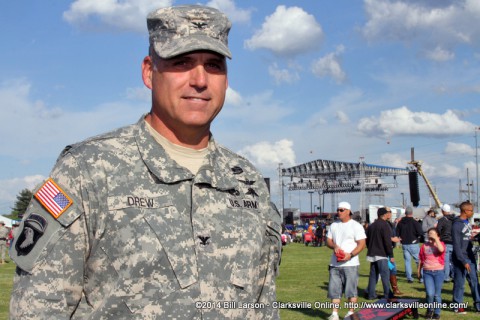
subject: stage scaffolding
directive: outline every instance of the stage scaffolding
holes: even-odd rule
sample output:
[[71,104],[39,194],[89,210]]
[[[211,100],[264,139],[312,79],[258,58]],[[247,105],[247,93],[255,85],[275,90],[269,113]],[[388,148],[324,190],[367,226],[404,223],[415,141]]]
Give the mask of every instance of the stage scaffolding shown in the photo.
[[[284,208],[283,193],[284,185],[289,191],[302,190],[324,194],[349,193],[361,192],[360,208],[365,209],[365,192],[384,192],[390,189],[398,186],[396,176],[406,175],[412,170],[407,167],[401,168],[369,164],[365,163],[362,157],[358,163],[318,159],[302,164],[287,168],[279,167],[281,193],[282,201],[282,209]],[[288,182],[284,181],[284,177],[290,178]]]

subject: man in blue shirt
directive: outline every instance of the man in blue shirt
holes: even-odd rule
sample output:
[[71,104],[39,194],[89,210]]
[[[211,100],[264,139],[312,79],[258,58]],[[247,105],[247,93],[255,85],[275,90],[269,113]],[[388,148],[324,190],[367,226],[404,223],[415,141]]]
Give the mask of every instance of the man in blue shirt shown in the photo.
[[[469,224],[469,220],[473,215],[473,205],[469,202],[463,202],[460,206],[460,216],[455,219],[452,226],[453,254],[454,277],[453,298],[453,302],[458,303],[463,303],[465,284],[465,278],[468,281],[472,294],[476,311],[480,311],[480,291],[477,274],[476,260],[473,251],[473,246],[472,241],[475,236],[475,232],[472,232],[472,228]],[[466,314],[465,308],[459,308],[454,311],[459,314]]]

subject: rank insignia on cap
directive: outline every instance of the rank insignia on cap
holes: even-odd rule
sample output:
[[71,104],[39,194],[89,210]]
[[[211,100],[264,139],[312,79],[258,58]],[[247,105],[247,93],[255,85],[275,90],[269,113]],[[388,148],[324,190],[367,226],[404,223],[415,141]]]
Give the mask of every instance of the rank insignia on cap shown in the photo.
[[53,217],[57,219],[60,215],[64,213],[67,209],[73,202],[59,186],[50,178],[49,178],[36,193],[35,197],[48,211]]

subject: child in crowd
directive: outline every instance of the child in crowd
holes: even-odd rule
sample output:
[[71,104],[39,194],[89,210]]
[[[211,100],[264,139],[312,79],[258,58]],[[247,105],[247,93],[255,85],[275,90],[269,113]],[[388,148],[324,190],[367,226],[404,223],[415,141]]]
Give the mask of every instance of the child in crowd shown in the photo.
[[[434,301],[439,305],[442,301],[441,293],[444,279],[445,250],[446,246],[440,239],[438,230],[435,228],[430,228],[427,232],[428,237],[420,249],[419,258],[420,262],[418,268],[417,274],[419,279],[421,278],[421,272],[423,268],[423,275],[427,298],[427,303],[432,305]],[[427,308],[426,319],[440,319],[440,307],[433,308],[430,306]]]

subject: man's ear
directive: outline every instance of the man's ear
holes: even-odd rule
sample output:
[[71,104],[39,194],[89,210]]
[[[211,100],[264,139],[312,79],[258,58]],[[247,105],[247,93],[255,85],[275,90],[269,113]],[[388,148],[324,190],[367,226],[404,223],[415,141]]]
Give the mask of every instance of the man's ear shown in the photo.
[[152,80],[154,65],[151,56],[147,56],[143,59],[142,64],[142,79],[146,87],[150,89],[153,87]]

